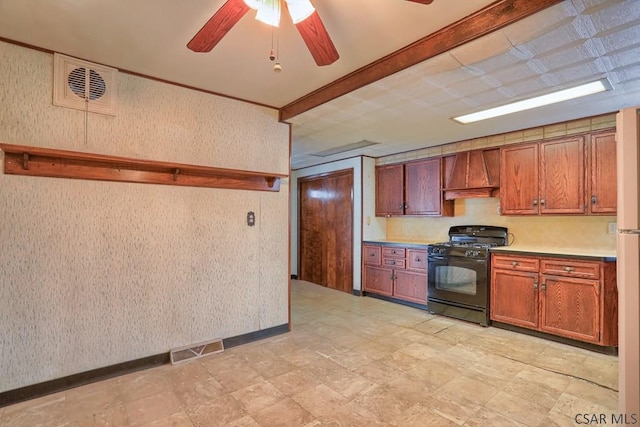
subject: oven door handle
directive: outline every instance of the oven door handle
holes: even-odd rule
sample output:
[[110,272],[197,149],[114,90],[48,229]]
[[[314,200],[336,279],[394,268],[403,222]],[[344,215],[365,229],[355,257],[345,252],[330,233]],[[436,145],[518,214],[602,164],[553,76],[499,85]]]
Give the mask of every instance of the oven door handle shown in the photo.
[[452,259],[457,259],[467,263],[476,264],[486,264],[488,260],[485,258],[477,258],[455,257],[450,257],[438,255],[429,255],[427,259],[428,263],[432,261],[443,261],[448,260],[450,263]]

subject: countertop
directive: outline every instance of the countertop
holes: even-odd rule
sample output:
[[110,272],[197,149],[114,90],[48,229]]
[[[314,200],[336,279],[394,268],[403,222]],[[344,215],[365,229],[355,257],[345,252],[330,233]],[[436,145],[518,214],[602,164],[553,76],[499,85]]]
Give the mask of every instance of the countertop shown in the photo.
[[587,258],[596,259],[609,262],[616,261],[617,258],[615,249],[600,249],[570,248],[563,248],[520,245],[513,245],[511,246],[506,246],[496,247],[491,249],[491,253],[507,253],[535,255],[541,255],[577,258]]
[[394,240],[386,239],[371,239],[367,240],[364,240],[363,243],[375,244],[389,246],[398,246],[413,247],[426,248],[430,244],[438,243],[441,241],[431,240],[424,240],[392,239]]
[[[608,262],[616,261],[617,258],[615,249],[606,249],[564,248],[516,244],[511,246],[503,246],[492,248],[490,252],[497,253],[511,253],[524,255],[543,256],[553,256],[575,258],[586,258]],[[399,246],[421,248],[425,248],[430,244],[440,243],[440,240],[420,240],[398,239],[371,239],[362,241],[365,243],[389,246]]]

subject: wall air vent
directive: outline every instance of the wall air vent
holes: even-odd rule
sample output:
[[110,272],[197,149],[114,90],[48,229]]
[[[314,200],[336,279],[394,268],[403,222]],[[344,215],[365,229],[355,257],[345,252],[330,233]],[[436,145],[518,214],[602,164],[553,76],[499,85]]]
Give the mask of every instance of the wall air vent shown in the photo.
[[327,157],[333,155],[338,154],[357,149],[367,147],[373,145],[379,144],[378,142],[374,142],[366,140],[361,140],[361,141],[341,146],[315,153],[311,153],[312,156],[321,157]]
[[53,104],[59,106],[97,113],[112,115],[117,115],[117,69],[112,68],[92,63],[60,54],[54,52],[54,75]]
[[223,341],[220,339],[190,345],[176,349],[170,351],[170,356],[171,364],[174,365],[189,361],[209,355],[221,353],[224,349]]

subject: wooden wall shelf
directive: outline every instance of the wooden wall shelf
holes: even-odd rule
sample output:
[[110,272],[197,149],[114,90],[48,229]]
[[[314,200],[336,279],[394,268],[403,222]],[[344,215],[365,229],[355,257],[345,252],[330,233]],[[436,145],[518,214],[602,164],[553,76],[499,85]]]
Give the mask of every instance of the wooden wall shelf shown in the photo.
[[5,152],[4,167],[4,174],[110,181],[217,188],[268,191],[280,191],[280,179],[289,175],[218,168],[194,165],[137,159],[70,151],[6,144],[0,144],[0,148]]

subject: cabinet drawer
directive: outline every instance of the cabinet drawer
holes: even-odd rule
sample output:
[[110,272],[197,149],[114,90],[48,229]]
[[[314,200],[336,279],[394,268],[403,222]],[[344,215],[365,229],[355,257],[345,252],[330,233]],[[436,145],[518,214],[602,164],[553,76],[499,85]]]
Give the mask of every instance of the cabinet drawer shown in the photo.
[[391,247],[383,247],[383,257],[388,258],[404,258],[405,256],[405,248]]
[[578,261],[559,259],[541,259],[541,270],[542,274],[561,276],[595,279],[599,279],[600,275],[600,264],[596,262],[584,261]]
[[376,246],[364,245],[364,263],[368,265],[381,265],[381,261],[382,257],[381,258],[382,249],[380,246]]
[[407,249],[407,268],[410,269],[421,270],[426,271],[427,267],[427,251],[425,250]]
[[391,267],[399,269],[404,269],[405,267],[405,260],[403,259],[388,258],[384,258],[383,263],[384,267],[385,266]]
[[534,258],[505,256],[493,255],[491,267],[496,268],[519,271],[523,271],[538,272],[539,266],[539,260]]

